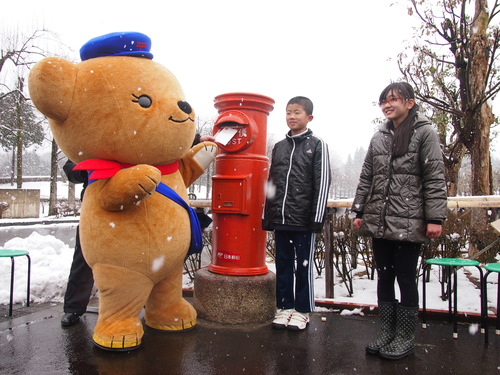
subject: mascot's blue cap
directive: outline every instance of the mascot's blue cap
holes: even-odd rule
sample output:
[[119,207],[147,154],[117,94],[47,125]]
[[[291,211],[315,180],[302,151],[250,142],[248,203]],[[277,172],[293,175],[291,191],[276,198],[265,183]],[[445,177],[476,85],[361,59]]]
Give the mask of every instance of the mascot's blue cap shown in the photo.
[[80,56],[82,61],[83,61],[93,58],[107,56],[127,56],[140,57],[149,59],[153,59],[153,55],[150,53],[151,45],[151,40],[147,35],[136,32],[116,32],[100,36],[92,39],[85,43],[80,50]]

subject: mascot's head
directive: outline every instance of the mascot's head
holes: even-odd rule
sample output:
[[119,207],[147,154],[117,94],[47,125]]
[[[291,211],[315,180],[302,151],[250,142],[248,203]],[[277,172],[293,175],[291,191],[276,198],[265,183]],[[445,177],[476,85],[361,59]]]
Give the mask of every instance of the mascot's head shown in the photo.
[[183,157],[189,150],[195,136],[195,113],[185,98],[183,91],[174,75],[160,64],[152,61],[150,38],[143,34],[134,32],[122,32],[108,34],[92,39],[83,46],[80,51],[82,62],[75,64],[62,58],[48,57],[36,64],[30,72],[29,81],[30,96],[37,109],[47,117],[55,140],[66,156],[76,163],[95,158],[114,160],[124,163],[159,165],[169,164]]

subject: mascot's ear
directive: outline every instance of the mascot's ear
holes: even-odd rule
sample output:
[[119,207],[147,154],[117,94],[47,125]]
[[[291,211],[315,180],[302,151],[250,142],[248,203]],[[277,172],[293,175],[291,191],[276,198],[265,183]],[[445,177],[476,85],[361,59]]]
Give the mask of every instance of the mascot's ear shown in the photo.
[[48,57],[37,63],[31,70],[28,83],[30,96],[36,108],[47,117],[56,121],[61,122],[65,121],[69,113],[71,106],[76,82],[77,72],[76,65],[64,59],[55,57]]

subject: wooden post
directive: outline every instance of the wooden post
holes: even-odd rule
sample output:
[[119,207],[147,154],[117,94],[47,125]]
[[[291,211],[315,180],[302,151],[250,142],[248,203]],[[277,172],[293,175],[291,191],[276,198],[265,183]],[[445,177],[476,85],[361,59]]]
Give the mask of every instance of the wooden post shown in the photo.
[[323,235],[325,247],[325,285],[325,298],[334,298],[334,268],[333,264],[332,243],[331,239],[333,230],[333,216],[336,210],[335,208],[328,208],[325,223],[323,229]]

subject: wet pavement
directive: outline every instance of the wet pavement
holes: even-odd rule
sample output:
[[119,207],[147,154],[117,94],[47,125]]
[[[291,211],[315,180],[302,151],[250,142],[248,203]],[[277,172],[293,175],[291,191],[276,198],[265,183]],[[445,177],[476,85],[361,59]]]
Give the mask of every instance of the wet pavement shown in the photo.
[[459,339],[452,339],[452,325],[445,321],[431,320],[427,329],[418,328],[416,351],[414,355],[398,361],[392,361],[365,354],[364,347],[378,332],[378,317],[371,315],[342,315],[337,312],[325,311],[312,313],[309,327],[303,332],[278,331],[271,328],[270,323],[232,326],[200,320],[194,330],[177,333],[163,333],[145,327],[142,348],[128,352],[107,352],[94,346],[91,337],[97,318],[96,313],[85,313],[80,324],[73,327],[62,328],[60,322],[62,311],[61,304],[44,306],[30,314],[11,318],[0,322],[0,374],[162,374],[231,375],[235,374],[268,375],[305,374],[309,375],[344,374],[500,374],[500,336],[495,336],[493,326],[489,328],[490,344],[484,345],[484,335],[475,331],[476,324],[459,324]]

